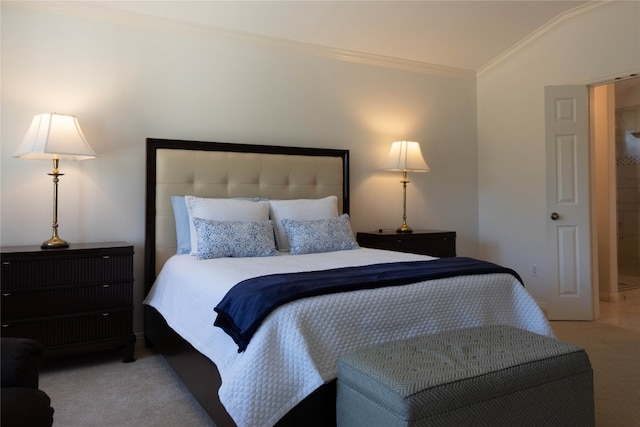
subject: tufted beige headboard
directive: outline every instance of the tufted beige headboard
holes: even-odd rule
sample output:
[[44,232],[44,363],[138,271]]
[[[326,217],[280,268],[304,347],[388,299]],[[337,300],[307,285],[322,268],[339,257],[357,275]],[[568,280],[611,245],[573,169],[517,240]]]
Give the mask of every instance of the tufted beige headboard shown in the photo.
[[319,198],[331,195],[338,196],[340,212],[349,213],[349,179],[348,150],[322,149],[291,147],[154,139],[148,138],[147,143],[146,191],[145,268],[145,289],[149,290],[156,276],[168,258],[176,252],[175,222],[170,197],[174,195],[193,195],[203,197],[258,197],[275,199]]

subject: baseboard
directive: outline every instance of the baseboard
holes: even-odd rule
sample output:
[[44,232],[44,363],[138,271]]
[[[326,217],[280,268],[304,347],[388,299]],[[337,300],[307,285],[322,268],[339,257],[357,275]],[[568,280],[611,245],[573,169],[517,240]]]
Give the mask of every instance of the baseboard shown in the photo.
[[615,302],[619,302],[620,300],[620,296],[619,292],[615,291],[614,292],[610,292],[608,293],[604,292],[600,292],[599,297],[600,301]]

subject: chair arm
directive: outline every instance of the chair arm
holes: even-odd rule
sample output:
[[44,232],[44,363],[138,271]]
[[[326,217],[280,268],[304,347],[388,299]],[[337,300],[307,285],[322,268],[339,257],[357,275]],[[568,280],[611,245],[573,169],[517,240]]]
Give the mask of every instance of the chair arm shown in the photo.
[[20,338],[2,337],[0,343],[1,383],[1,387],[26,387],[38,389],[39,371],[43,358],[43,347],[41,343],[31,339]]

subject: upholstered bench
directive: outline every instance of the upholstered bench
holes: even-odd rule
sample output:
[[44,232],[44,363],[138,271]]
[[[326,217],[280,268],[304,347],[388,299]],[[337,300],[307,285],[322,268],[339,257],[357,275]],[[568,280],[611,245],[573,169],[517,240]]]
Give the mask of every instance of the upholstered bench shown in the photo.
[[512,327],[496,325],[492,326],[462,329],[382,344],[358,350],[341,358],[338,363],[337,400],[337,426],[396,426],[578,426],[594,426],[594,411],[592,369],[587,355],[581,347]]

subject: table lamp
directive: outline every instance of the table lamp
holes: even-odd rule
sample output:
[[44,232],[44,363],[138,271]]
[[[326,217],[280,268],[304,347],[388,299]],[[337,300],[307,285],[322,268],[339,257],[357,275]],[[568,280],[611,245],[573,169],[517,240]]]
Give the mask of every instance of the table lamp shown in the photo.
[[53,210],[52,237],[41,244],[41,248],[46,249],[63,248],[68,247],[70,243],[58,237],[58,220],[57,216],[58,202],[58,188],[59,176],[63,176],[58,169],[60,159],[67,160],[83,160],[98,157],[86,141],[75,116],[55,113],[44,113],[35,115],[26,135],[14,154],[14,157],[29,159],[40,159],[53,160],[53,171],[47,175],[53,176]]
[[410,141],[397,141],[392,143],[390,150],[386,159],[380,168],[389,171],[400,171],[404,174],[401,182],[403,185],[403,222],[401,226],[397,228],[396,232],[401,233],[411,233],[413,230],[406,224],[406,184],[410,182],[407,178],[407,172],[429,172],[430,170],[422,155],[419,142]]

